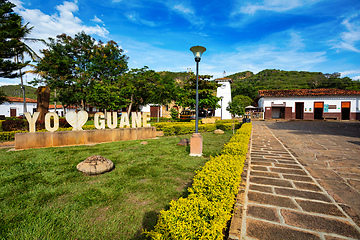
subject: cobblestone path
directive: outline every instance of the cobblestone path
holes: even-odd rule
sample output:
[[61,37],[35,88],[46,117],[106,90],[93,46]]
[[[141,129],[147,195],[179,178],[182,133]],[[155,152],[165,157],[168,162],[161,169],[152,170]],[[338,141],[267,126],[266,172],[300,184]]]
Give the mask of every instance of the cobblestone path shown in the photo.
[[305,169],[288,149],[275,137],[270,129],[259,121],[258,123],[253,124],[253,131],[250,155],[247,172],[247,181],[245,191],[245,196],[243,216],[241,224],[241,234],[240,239],[321,239],[325,240],[360,239],[360,228],[356,225],[354,221],[347,213],[324,189],[309,172]]

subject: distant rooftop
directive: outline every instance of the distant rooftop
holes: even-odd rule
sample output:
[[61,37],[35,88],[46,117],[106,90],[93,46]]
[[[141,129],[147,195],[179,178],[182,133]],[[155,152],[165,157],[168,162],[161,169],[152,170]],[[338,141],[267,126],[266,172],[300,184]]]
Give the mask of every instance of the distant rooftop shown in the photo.
[[[7,101],[14,102],[23,102],[23,98],[21,97],[5,97],[9,100]],[[37,103],[37,100],[26,98],[25,99],[27,103]]]
[[214,81],[219,82],[228,82],[233,83],[233,80],[230,78],[217,78],[219,79],[214,79]]
[[360,95],[360,91],[352,90],[332,89],[294,89],[290,90],[259,90],[258,93],[259,97],[277,97],[296,96],[324,96],[345,95]]

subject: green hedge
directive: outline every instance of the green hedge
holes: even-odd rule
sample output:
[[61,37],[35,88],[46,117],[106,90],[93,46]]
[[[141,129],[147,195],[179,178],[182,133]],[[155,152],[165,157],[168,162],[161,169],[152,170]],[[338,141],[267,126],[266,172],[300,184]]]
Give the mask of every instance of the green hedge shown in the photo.
[[170,209],[166,211],[162,210],[154,230],[148,232],[144,232],[147,236],[157,240],[164,239],[170,240],[181,239],[224,239],[223,231],[226,227],[228,222],[231,218],[231,211],[234,205],[236,196],[240,182],[251,132],[251,123],[245,123],[225,146],[222,151],[221,155],[211,158],[195,176],[192,187],[188,189],[190,195],[186,198],[182,198],[170,202]]
[[[195,122],[186,123],[166,122],[160,122],[158,123],[151,123],[151,124],[154,128],[155,126],[158,131],[163,131],[164,135],[167,136],[178,135],[187,134],[195,132]],[[209,132],[213,131],[217,129],[226,130],[231,130],[233,125],[233,123],[229,123],[220,121],[213,124],[203,124],[199,123],[198,128],[199,132]],[[240,128],[241,124],[239,122],[235,122],[235,129],[236,129]]]

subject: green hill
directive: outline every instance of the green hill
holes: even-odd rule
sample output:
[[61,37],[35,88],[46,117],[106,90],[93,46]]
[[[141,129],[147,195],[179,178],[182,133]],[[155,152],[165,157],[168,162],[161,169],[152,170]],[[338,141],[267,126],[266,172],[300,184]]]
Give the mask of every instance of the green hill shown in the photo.
[[[23,97],[21,86],[20,84],[18,85],[8,85],[0,86],[0,90],[1,90],[4,92],[5,96],[12,97]],[[37,88],[25,85],[25,94],[26,98],[33,99],[37,100],[36,90]],[[50,101],[53,101],[54,97],[54,93],[52,91],[50,94]]]
[[320,72],[292,71],[287,71],[271,69],[267,69],[255,74],[249,71],[241,72],[227,76],[227,77],[232,78],[234,82],[232,85],[232,96],[241,95],[246,95],[253,99],[257,98],[257,90],[295,89],[305,89],[328,88],[355,90],[360,90],[360,80],[355,81],[347,77],[341,78],[338,73],[330,74],[324,74]]
[[[2,90],[5,94],[6,96],[11,97],[23,97],[22,88],[21,90],[21,85],[6,85],[4,86],[0,86],[0,90]],[[29,86],[25,86],[25,92],[26,98],[35,99],[37,99],[36,92],[36,88]]]

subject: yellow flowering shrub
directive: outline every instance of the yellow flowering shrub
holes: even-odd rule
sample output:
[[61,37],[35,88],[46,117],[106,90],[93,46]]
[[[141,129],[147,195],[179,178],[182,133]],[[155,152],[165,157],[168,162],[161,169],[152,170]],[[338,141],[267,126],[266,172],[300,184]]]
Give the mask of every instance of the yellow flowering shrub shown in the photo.
[[[161,240],[190,239],[223,239],[223,231],[226,227],[227,223],[231,218],[231,211],[235,202],[235,199],[241,179],[241,175],[246,157],[247,149],[251,132],[251,123],[245,123],[236,133],[226,145],[223,150],[222,154],[211,158],[204,166],[201,170],[197,172],[194,178],[192,187],[188,189],[189,193],[189,197],[171,201],[169,210],[163,210],[160,212],[159,219],[154,229],[150,232],[146,231],[144,233],[153,239]],[[246,151],[242,150],[246,147]]]

